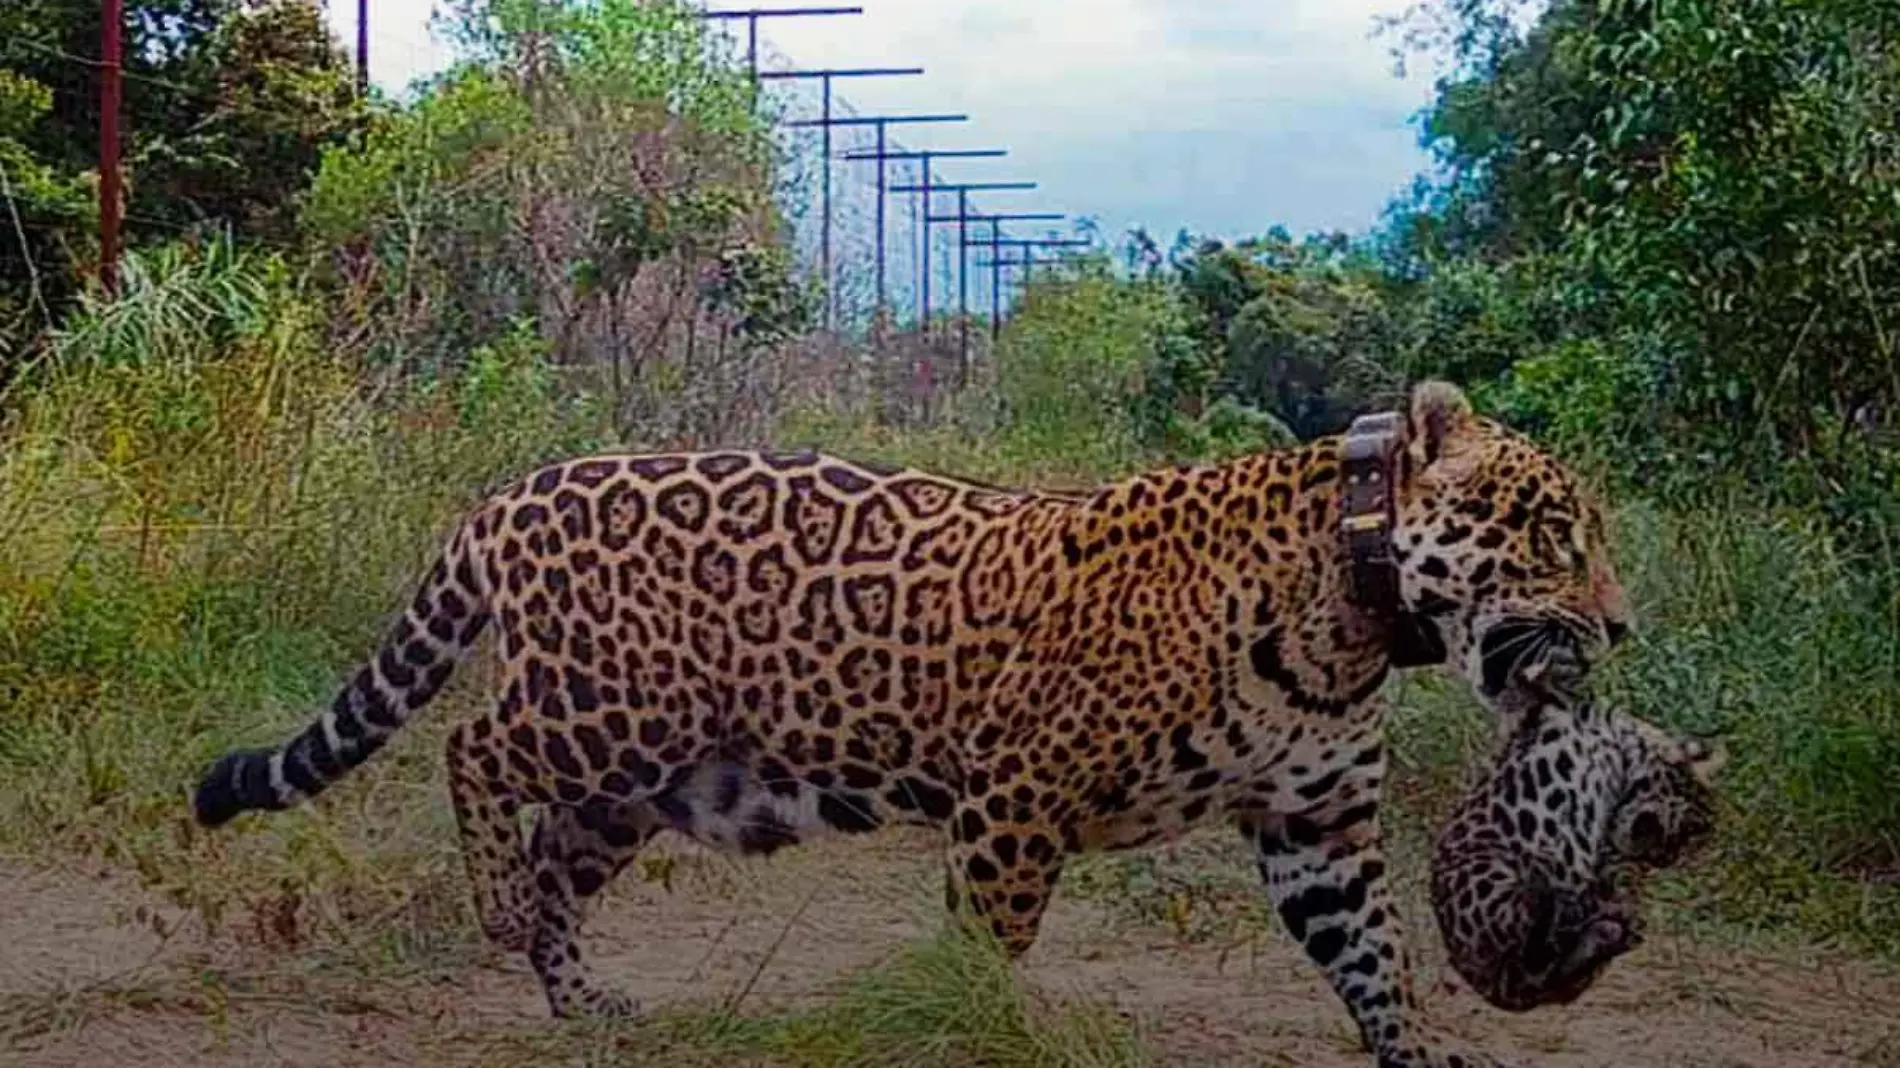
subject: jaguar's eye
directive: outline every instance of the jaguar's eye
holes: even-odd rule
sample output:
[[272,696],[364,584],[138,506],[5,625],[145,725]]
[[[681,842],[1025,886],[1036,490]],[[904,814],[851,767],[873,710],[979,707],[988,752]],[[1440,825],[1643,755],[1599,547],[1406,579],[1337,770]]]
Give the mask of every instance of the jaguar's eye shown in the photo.
[[1587,578],[1589,571],[1589,557],[1581,525],[1564,516],[1542,515],[1533,520],[1529,534],[1529,544],[1533,560],[1533,570],[1542,577],[1570,576],[1577,578]]
[[1570,546],[1571,568],[1576,577],[1588,579],[1591,568],[1591,543],[1594,529],[1576,525],[1571,528]]

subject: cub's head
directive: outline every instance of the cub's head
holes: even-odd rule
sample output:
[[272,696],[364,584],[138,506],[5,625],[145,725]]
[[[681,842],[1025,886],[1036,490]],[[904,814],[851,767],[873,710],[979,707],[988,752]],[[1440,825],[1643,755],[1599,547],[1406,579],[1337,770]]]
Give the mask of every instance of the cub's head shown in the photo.
[[1427,382],[1415,387],[1408,404],[1405,445],[1397,469],[1397,526],[1394,537],[1402,597],[1409,608],[1431,620],[1443,640],[1449,663],[1463,672],[1485,701],[1494,701],[1517,672],[1563,647],[1586,666],[1627,633],[1631,623],[1622,588],[1612,567],[1602,516],[1577,477],[1552,457],[1495,422],[1476,416],[1462,392],[1445,382]]
[[1613,858],[1657,868],[1673,867],[1699,852],[1710,840],[1716,827],[1716,794],[1713,781],[1726,762],[1726,752],[1696,739],[1677,740],[1644,723],[1641,730],[1642,744],[1612,821],[1608,845]]

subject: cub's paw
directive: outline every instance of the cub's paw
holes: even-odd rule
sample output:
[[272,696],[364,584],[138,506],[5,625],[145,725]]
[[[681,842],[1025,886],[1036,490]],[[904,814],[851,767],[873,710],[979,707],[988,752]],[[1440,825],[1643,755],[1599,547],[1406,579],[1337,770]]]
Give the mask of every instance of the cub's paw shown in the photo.
[[562,1019],[625,1019],[638,1015],[640,1007],[638,1001],[624,992],[608,987],[589,986],[562,997],[550,997],[550,1006],[553,1016]]

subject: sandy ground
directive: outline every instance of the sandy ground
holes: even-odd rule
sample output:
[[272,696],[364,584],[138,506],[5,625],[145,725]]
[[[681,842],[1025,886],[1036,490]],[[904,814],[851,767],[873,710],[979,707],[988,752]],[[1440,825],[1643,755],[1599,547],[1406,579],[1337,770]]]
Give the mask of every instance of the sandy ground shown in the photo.
[[[552,1026],[525,962],[461,949],[428,966],[371,971],[339,965],[319,949],[287,948],[233,923],[216,938],[117,874],[0,865],[0,1064],[40,1068],[522,1064],[520,1054],[498,1059],[492,1037],[543,1034]],[[1900,976],[1817,953],[1773,953],[1680,936],[1655,936],[1574,1007],[1518,1016],[1499,1013],[1438,980],[1435,943],[1417,936],[1434,1018],[1475,1045],[1523,1064],[1783,1068],[1900,1065]],[[688,865],[670,891],[631,876],[618,883],[590,926],[597,966],[651,1009],[703,1007],[743,995],[745,1011],[823,995],[827,985],[934,929],[938,870],[926,843],[890,837],[809,847],[765,862],[716,859]],[[1070,898],[1051,909],[1042,940],[1022,965],[1024,980],[1038,995],[1107,1001],[1138,1024],[1161,1065],[1366,1068],[1343,1010],[1283,934],[1265,929],[1223,944],[1184,941],[1168,928],[1112,920],[1098,903]],[[593,1063],[554,1048],[534,1063]]]

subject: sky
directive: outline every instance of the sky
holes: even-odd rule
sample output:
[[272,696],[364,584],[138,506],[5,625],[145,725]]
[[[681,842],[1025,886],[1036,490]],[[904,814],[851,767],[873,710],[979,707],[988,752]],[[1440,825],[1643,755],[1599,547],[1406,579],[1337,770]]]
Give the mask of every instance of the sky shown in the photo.
[[[856,0],[862,15],[764,20],[760,30],[769,47],[799,67],[922,66],[924,76],[840,80],[839,91],[860,114],[960,111],[972,121],[902,131],[911,148],[1007,147],[1007,158],[942,163],[948,181],[1035,180],[1036,191],[995,195],[988,210],[1052,210],[1097,217],[1105,235],[1143,224],[1165,241],[1179,228],[1231,240],[1281,223],[1297,234],[1320,229],[1363,230],[1427,162],[1412,120],[1431,95],[1431,69],[1414,63],[1404,79],[1395,75],[1388,40],[1373,34],[1375,16],[1402,13],[1409,0]],[[431,0],[372,0],[371,77],[392,91],[447,60],[447,49],[431,44],[427,23]],[[345,41],[355,40],[355,3],[331,0],[331,21]],[[733,0],[713,7],[794,6],[791,0]]]

